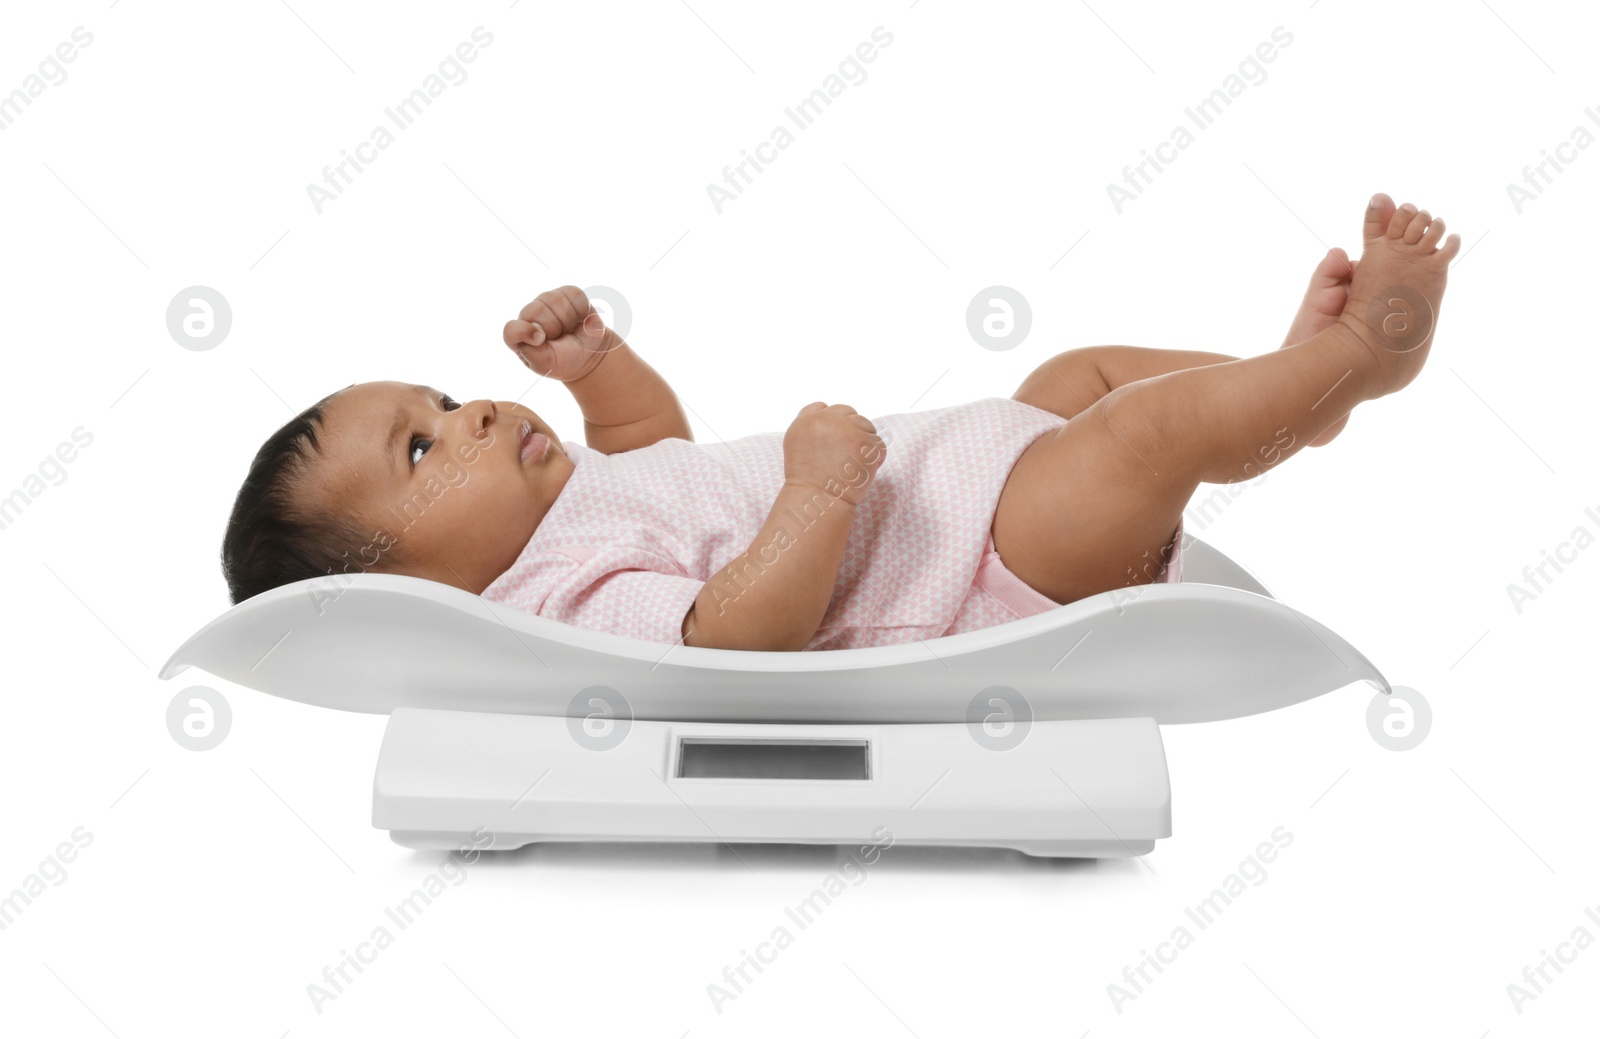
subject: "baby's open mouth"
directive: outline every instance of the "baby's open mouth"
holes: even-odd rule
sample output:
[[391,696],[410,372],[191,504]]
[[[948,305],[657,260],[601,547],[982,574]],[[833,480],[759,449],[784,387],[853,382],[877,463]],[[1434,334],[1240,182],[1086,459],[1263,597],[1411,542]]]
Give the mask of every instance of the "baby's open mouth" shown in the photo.
[[541,458],[547,453],[549,446],[549,438],[543,434],[533,430],[530,422],[524,418],[521,423],[519,440],[520,448],[519,457],[521,461],[525,462],[532,458]]

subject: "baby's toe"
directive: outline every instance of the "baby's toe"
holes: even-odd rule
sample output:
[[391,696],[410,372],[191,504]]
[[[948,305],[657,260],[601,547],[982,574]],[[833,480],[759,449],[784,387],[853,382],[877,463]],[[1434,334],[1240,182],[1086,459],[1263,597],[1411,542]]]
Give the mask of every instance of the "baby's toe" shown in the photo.
[[1402,240],[1409,245],[1416,245],[1422,238],[1432,217],[1427,210],[1419,210],[1407,227]]
[[1397,240],[1402,237],[1407,227],[1417,212],[1417,207],[1408,202],[1401,204],[1396,211],[1389,225],[1387,232],[1387,237],[1392,240]]
[[1374,195],[1366,211],[1363,229],[1364,242],[1369,243],[1386,235],[1388,227],[1394,216],[1394,203],[1388,195],[1381,192]]
[[1445,221],[1441,218],[1433,218],[1421,240],[1425,252],[1432,252],[1444,236],[1445,228]]

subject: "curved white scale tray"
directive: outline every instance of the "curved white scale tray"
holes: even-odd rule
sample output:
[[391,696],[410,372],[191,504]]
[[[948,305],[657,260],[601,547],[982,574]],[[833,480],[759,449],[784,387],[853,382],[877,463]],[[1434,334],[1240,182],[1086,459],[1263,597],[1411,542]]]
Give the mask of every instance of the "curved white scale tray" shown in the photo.
[[1036,720],[1150,717],[1163,724],[1217,720],[1274,710],[1364,680],[1387,692],[1390,686],[1372,663],[1332,630],[1282,603],[1225,554],[1185,534],[1182,581],[1104,593],[1032,617],[936,640],[858,649],[773,653],[670,646],[583,629],[496,604],[463,590],[417,578],[372,573],[306,581],[268,591],[229,609],[187,640],[164,665],[159,676],[166,680],[193,666],[240,685],[296,701],[339,709],[382,714],[401,708],[564,716],[577,693],[601,685],[621,693],[636,719],[721,722],[913,723],[966,721],[975,696],[998,685],[1023,694]]

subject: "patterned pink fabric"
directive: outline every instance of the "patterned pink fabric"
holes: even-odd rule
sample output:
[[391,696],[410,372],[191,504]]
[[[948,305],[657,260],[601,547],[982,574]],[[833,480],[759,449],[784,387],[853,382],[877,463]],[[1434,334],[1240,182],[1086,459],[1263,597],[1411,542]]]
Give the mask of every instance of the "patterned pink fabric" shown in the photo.
[[[1006,567],[995,549],[991,534],[981,563],[968,596],[947,634],[981,629],[1057,608],[1060,604],[1038,592]],[[1183,530],[1181,515],[1173,541],[1170,561],[1158,571],[1152,583],[1181,583]]]
[[[607,455],[574,441],[562,441],[575,470],[514,564],[483,591],[483,597],[574,626],[660,643],[681,643],[682,622],[706,581],[748,549],[768,517],[784,479],[782,432],[767,432],[719,443],[698,443],[672,437],[642,449]],[[998,562],[990,530],[999,495],[1015,461],[1035,439],[1066,424],[1060,416],[1008,398],[992,397],[949,407],[873,418],[888,453],[853,521],[833,595],[818,631],[802,649],[841,649],[909,642],[992,626],[1058,606],[1028,586]],[[1165,580],[1177,580],[1177,567],[1169,565]]]

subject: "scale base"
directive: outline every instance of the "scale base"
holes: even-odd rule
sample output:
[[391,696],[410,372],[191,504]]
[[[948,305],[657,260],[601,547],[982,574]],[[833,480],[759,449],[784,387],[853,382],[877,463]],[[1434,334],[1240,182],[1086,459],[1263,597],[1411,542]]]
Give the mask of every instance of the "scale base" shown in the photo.
[[854,724],[774,724],[647,721],[396,708],[385,731],[374,783],[373,822],[405,847],[439,850],[507,850],[549,841],[833,844],[854,847],[860,856],[890,853],[895,845],[1013,848],[1036,857],[1118,858],[1145,854],[1171,833],[1169,781],[1159,727],[1151,717],[1007,722],[1000,716],[968,723]]

